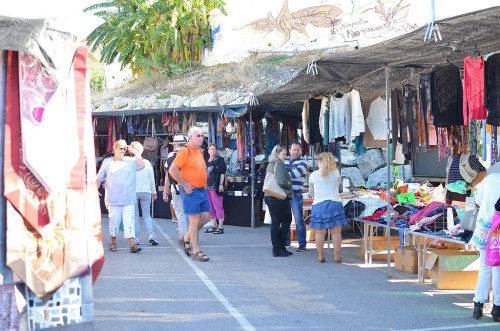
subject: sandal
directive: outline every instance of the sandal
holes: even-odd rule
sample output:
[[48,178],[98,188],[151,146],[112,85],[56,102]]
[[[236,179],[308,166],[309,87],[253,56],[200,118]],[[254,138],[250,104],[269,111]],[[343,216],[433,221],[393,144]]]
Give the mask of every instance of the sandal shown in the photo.
[[209,261],[209,257],[202,252],[203,251],[198,251],[198,252],[193,254],[192,257],[192,259],[200,262],[205,262]]
[[141,251],[142,249],[142,248],[136,245],[132,245],[134,246],[130,246],[130,253],[136,253]]
[[192,255],[191,254],[190,249],[191,251],[190,243],[184,241],[182,235],[178,240],[178,244],[183,248],[184,252],[188,257]]
[[216,234],[224,234],[224,230],[223,228],[219,228],[213,232],[211,233]]
[[213,227],[213,226],[205,230],[205,233],[213,233],[217,231],[218,229],[217,227]]
[[117,251],[117,247],[116,244],[110,244],[109,250],[113,252],[116,252]]

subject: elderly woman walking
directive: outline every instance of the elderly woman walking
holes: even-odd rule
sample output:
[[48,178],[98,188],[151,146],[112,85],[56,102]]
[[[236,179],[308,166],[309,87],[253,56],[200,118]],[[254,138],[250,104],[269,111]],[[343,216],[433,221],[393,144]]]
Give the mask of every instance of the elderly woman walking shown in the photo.
[[[114,252],[117,251],[116,240],[119,225],[123,221],[124,226],[124,237],[128,240],[130,247],[130,253],[137,253],[142,249],[135,245],[135,222],[134,218],[135,214],[136,192],[136,172],[144,168],[144,162],[140,153],[130,146],[127,146],[126,140],[118,140],[113,145],[114,156],[105,159],[97,175],[97,188],[99,188],[102,182],[105,181],[105,204],[109,213],[109,228],[111,239],[109,250]],[[127,150],[134,157],[125,156]]]

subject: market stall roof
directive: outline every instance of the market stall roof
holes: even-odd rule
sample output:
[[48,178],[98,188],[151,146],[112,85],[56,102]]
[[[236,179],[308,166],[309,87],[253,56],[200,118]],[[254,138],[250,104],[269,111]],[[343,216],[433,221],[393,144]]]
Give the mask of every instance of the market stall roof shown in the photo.
[[170,108],[152,109],[141,109],[123,110],[101,111],[93,111],[92,114],[93,117],[117,117],[137,115],[145,115],[161,113],[180,112],[204,112],[202,113],[218,112],[222,113],[229,117],[238,117],[242,115],[246,112],[247,108],[247,104],[231,104],[233,105],[215,106],[189,107]]
[[384,69],[389,65],[391,86],[399,85],[403,83],[418,82],[419,73],[430,70],[436,64],[444,61],[448,61],[462,68],[464,56],[477,56],[478,52],[483,55],[500,50],[500,37],[498,33],[500,26],[500,6],[490,8],[447,19],[436,21],[443,40],[437,42],[433,39],[423,42],[426,26],[407,34],[375,45],[345,53],[328,56],[316,61],[317,75],[307,74],[307,68],[302,70],[296,77],[286,84],[276,89],[258,96],[259,106],[249,107],[252,112],[258,113],[278,111],[281,116],[288,114],[297,117],[296,111],[301,111],[304,100],[315,96],[330,95],[336,92],[347,92],[354,88],[360,91],[363,97],[368,98],[379,96],[385,93],[385,76]]

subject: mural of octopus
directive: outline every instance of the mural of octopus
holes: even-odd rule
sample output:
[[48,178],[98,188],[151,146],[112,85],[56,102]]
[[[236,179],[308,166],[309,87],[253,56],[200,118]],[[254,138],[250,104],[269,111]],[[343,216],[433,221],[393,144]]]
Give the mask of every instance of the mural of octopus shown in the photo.
[[325,28],[331,28],[339,24],[342,20],[337,18],[342,13],[341,9],[335,6],[328,5],[314,6],[304,8],[294,12],[290,13],[288,6],[288,1],[284,1],[283,6],[275,19],[269,11],[267,14],[267,18],[258,19],[244,26],[245,27],[250,27],[259,31],[266,32],[276,30],[282,33],[285,38],[281,46],[282,47],[287,44],[291,37],[291,33],[294,29],[309,39],[309,36],[306,30],[306,25],[310,24],[316,27]]

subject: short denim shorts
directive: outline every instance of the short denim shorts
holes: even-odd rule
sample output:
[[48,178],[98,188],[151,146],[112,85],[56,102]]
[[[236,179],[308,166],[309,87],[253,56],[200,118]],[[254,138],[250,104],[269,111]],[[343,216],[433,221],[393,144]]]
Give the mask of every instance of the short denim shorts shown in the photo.
[[206,189],[202,188],[202,189],[193,188],[192,193],[190,194],[186,194],[183,187],[179,185],[179,189],[182,201],[184,212],[187,215],[199,214],[205,212],[209,212],[210,210],[208,196]]

